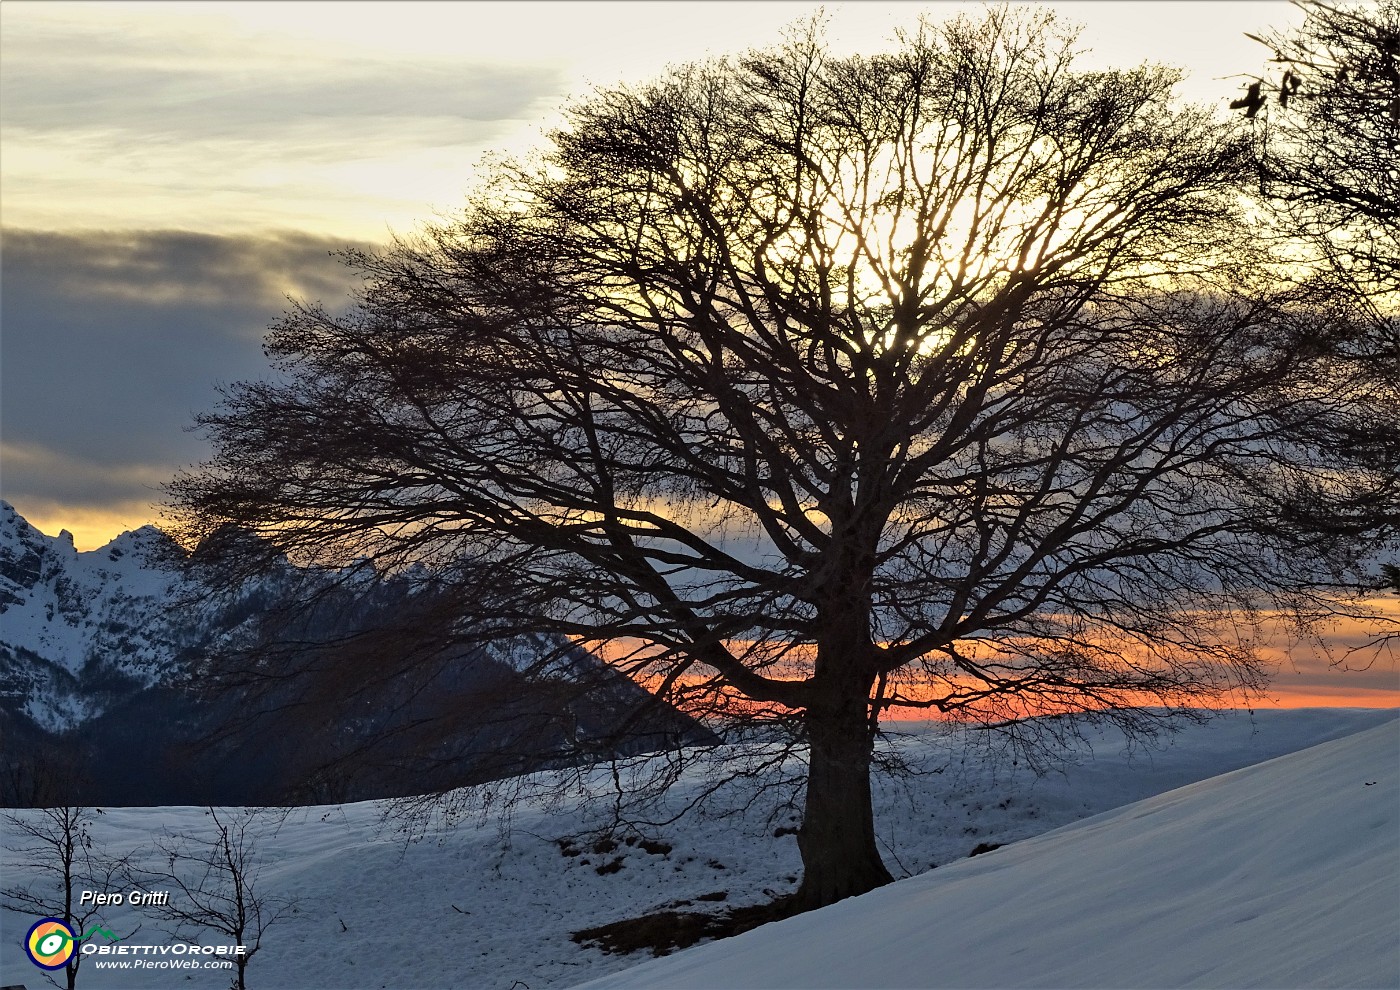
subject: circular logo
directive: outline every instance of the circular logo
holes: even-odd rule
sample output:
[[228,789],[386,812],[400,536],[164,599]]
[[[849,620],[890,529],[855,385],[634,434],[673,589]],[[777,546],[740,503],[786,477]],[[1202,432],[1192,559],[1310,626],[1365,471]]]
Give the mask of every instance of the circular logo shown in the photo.
[[25,943],[26,950],[31,960],[39,967],[51,970],[61,968],[65,965],[73,954],[76,940],[73,931],[62,920],[54,918],[44,918],[33,925],[29,931]]

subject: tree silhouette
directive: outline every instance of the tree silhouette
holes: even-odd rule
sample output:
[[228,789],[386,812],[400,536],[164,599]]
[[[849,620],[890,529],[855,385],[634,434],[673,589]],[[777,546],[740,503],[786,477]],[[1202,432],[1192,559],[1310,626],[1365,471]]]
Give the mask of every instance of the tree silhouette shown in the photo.
[[212,937],[216,943],[240,947],[228,960],[232,971],[231,990],[246,990],[248,966],[261,948],[264,935],[271,926],[296,910],[295,899],[269,895],[259,884],[261,867],[257,846],[269,814],[259,809],[220,809],[209,807],[205,813],[212,827],[206,832],[178,832],[167,830],[153,839],[152,861],[165,860],[162,866],[128,869],[125,875],[133,884],[171,893],[168,903],[142,908],[171,927],[167,930],[174,938],[198,947]]
[[[113,891],[128,861],[108,854],[92,836],[92,827],[101,809],[69,806],[58,806],[5,813],[2,818],[9,836],[4,848],[11,865],[7,867],[6,886],[0,890],[0,902],[8,909],[38,918],[47,916],[63,921],[75,938],[81,940],[105,908],[82,900],[84,890],[105,894]],[[60,971],[67,990],[75,989],[84,957],[76,946]],[[59,985],[50,973],[43,973],[51,984]]]
[[1266,46],[1285,71],[1278,85],[1280,112],[1269,115],[1267,127],[1259,135],[1259,167],[1265,194],[1282,209],[1293,228],[1324,248],[1336,267],[1368,295],[1390,295],[1383,307],[1394,313],[1394,294],[1400,281],[1400,174],[1394,162],[1400,157],[1400,4],[1393,0],[1341,5],[1306,0],[1296,3],[1308,16],[1299,29],[1248,36]]
[[[1256,156],[1262,199],[1273,210],[1288,252],[1331,274],[1353,298],[1368,322],[1366,332],[1333,345],[1334,361],[1355,362],[1371,379],[1371,390],[1388,395],[1392,406],[1400,395],[1400,198],[1400,44],[1400,4],[1393,0],[1341,5],[1309,0],[1294,0],[1307,16],[1302,26],[1290,31],[1248,36],[1269,48],[1273,61],[1286,67],[1278,86],[1278,107],[1256,132]],[[1394,640],[1393,630],[1382,638]]]
[[778,719],[799,732],[808,762],[799,843],[805,870],[793,907],[815,907],[889,881],[874,840],[869,773],[879,718],[894,706],[931,710],[1033,741],[1041,713],[1075,713],[1137,727],[1264,684],[1265,666],[1252,646],[1259,624],[1281,613],[1305,628],[1340,608],[1330,590],[1358,579],[1370,532],[1396,501],[1394,410],[1328,358],[1330,343],[1357,333],[1352,314],[1326,283],[1274,286],[1239,214],[1238,183],[1250,166],[1248,139],[1202,110],[1173,105],[1175,75],[1157,68],[1083,73],[1072,66],[1073,35],[1046,13],[1001,10],[917,29],[886,55],[834,58],[810,24],[773,49],[675,69],[649,85],[604,90],[576,104],[539,158],[498,165],[461,214],[383,252],[347,254],[365,280],[358,307],[342,316],[310,304],[292,310],[267,338],[280,379],[238,385],[200,423],[216,446],[215,459],[172,483],[175,513],[188,540],[235,522],[297,559],[332,562],[365,555],[387,570],[422,564],[490,629],[548,631],[607,646],[617,667],[692,712]]

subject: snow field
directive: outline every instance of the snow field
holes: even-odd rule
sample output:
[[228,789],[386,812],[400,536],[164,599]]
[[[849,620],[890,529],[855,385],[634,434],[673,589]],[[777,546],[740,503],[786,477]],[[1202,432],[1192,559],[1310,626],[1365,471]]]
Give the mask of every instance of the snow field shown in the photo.
[[[569,933],[723,892],[724,904],[698,902],[690,910],[754,904],[791,889],[801,869],[793,836],[773,834],[790,820],[765,799],[738,813],[752,795],[740,787],[721,792],[708,812],[665,825],[637,821],[602,843],[612,814],[605,772],[591,801],[524,801],[508,823],[493,815],[452,828],[435,826],[411,843],[384,824],[380,802],[295,810],[260,842],[263,889],[299,899],[298,913],[270,929],[248,972],[254,988],[514,988],[562,988],[614,973],[629,986],[650,986],[644,956],[617,957],[572,943]],[[1165,940],[1183,923],[1195,937],[1252,937],[1298,919],[1281,910],[1295,898],[1309,921],[1351,907],[1335,885],[1307,895],[1284,885],[1256,895],[1240,884],[1268,864],[1251,854],[1239,868],[1200,851],[1237,844],[1306,871],[1300,884],[1314,885],[1317,870],[1336,868],[1337,858],[1324,850],[1286,855],[1250,816],[1212,824],[1203,810],[1177,821],[1174,794],[1135,824],[1139,857],[1168,879],[1198,859],[1222,907],[1188,923],[1200,906],[1182,884],[1165,889],[1171,897],[1130,902],[1131,875],[1101,866],[1089,855],[1107,826],[1104,818],[1080,826],[1088,845],[1062,847],[1054,836],[967,859],[978,843],[1009,843],[1199,780],[1393,721],[1395,712],[1330,709],[1229,714],[1202,726],[1186,726],[1166,750],[1130,752],[1116,733],[1100,733],[1066,772],[1039,778],[929,725],[911,725],[898,746],[925,773],[901,784],[881,781],[877,789],[877,829],[892,873],[925,875],[867,896],[886,896],[898,891],[970,890],[966,905],[933,904],[911,932],[877,924],[861,938],[859,952],[822,933],[852,959],[895,958],[923,947],[941,960],[924,985],[1017,985],[1013,979],[977,984],[977,970],[949,970],[947,963],[959,946],[952,929],[1001,919],[1016,938],[989,951],[1022,961],[1023,985],[1131,985],[1131,969],[1106,982],[1075,983],[1076,970],[1049,966],[1055,941],[1092,935],[1071,922],[1101,901],[1114,907],[1103,920],[1121,952],[1096,935],[1105,968],[1147,957],[1129,935],[1138,929]],[[199,808],[110,809],[97,818],[96,840],[114,854],[139,849],[162,827],[198,833],[206,817]],[[113,972],[84,967],[79,986],[97,988],[222,987],[227,978],[214,972]],[[43,982],[17,945],[34,918],[0,911],[0,984]],[[170,944],[157,925],[129,908],[114,908],[102,921],[135,944]],[[1005,890],[989,885],[1014,863],[1065,859],[1075,866],[1070,876],[1035,874]],[[1338,841],[1386,840],[1398,848],[1395,817],[1348,821]],[[663,959],[724,958],[754,936],[807,921],[801,918]],[[686,804],[704,783],[698,775],[685,778],[650,818],[658,822]],[[828,959],[825,978],[786,986],[874,986]],[[1196,801],[1231,807],[1239,800],[1226,785],[1210,785]],[[1272,813],[1281,820],[1298,813],[1293,794],[1283,790]],[[1374,916],[1396,930],[1400,901],[1377,909],[1371,893]],[[1325,833],[1331,812],[1323,805],[1299,821]],[[855,926],[862,898],[828,909]],[[26,866],[7,852],[0,861],[8,885]],[[1218,967],[1196,973],[1198,985],[1225,985]],[[1056,899],[1068,890],[1098,891],[1066,906]],[[1182,863],[1153,856],[1157,847],[1176,849]],[[899,969],[890,985],[909,985],[916,973]],[[779,985],[755,967],[752,985]],[[1271,956],[1286,961],[1292,941],[1271,949]],[[1172,822],[1172,832],[1151,836],[1141,830]],[[1300,795],[1315,782],[1301,777],[1290,785]],[[1071,927],[1046,927],[1045,910]],[[1208,826],[1207,843],[1191,837]],[[1298,958],[1289,972],[1307,974]]]

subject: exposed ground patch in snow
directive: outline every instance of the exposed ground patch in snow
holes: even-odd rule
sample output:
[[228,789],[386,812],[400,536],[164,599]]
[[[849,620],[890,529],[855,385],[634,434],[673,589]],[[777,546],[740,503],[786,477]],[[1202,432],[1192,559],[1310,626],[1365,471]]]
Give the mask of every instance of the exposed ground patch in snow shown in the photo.
[[[1169,941],[1184,932],[1263,941],[1257,955],[1287,956],[1302,918],[1326,932],[1348,909],[1333,886],[1320,898],[1307,886],[1279,886],[1262,902],[1247,884],[1273,861],[1303,871],[1299,884],[1312,884],[1335,851],[1388,843],[1393,855],[1369,871],[1381,895],[1397,849],[1395,712],[1330,709],[1235,714],[1183,730],[1167,750],[1128,753],[1116,734],[1099,735],[1079,765],[1044,779],[992,760],[929,727],[912,727],[902,750],[930,772],[907,785],[877,787],[877,826],[893,873],[924,875],[869,896],[948,897],[929,892],[995,883],[1010,868],[1033,871],[1011,886],[912,920],[906,935],[878,941],[873,934],[843,950],[852,962],[886,956],[917,949],[950,959],[960,944],[937,933],[974,922],[957,914],[982,905],[981,925],[1004,920],[1002,951],[1035,985],[1071,985],[1077,972],[1037,962],[1052,949],[1037,911],[1062,909],[1055,897],[1074,894],[1076,910],[1105,899],[1116,906],[1103,935],[1068,916],[1059,920],[1061,937],[1093,938],[1082,947],[1061,947],[1068,959],[1132,935]],[[270,930],[248,973],[250,987],[330,990],[341,987],[563,988],[644,962],[577,946],[568,933],[723,891],[726,907],[756,903],[792,889],[800,868],[795,841],[761,801],[742,817],[702,818],[618,833],[616,848],[597,841],[610,816],[606,798],[581,806],[521,806],[508,829],[498,820],[434,831],[411,845],[381,826],[379,803],[299,810],[263,841],[263,885],[273,893],[299,896],[299,913]],[[967,860],[978,843],[1009,843],[1196,781],[1377,726],[1391,721],[1387,786],[1368,787],[1391,811],[1368,816],[1343,803],[1355,765],[1330,770],[1323,757],[1309,756],[1295,776],[1248,771],[1246,792],[1218,782],[1196,790],[1190,801],[1164,796],[1153,814],[1123,826],[1146,875],[1158,876],[1161,899],[1137,885],[1131,907],[1122,890],[1131,875],[1095,865],[1094,851],[1109,846],[1103,818],[1090,824],[1077,846],[1056,835]],[[98,818],[97,840],[116,854],[139,848],[162,826],[196,832],[206,826],[201,808],[110,809]],[[101,971],[84,967],[81,987],[221,987],[227,978],[215,973]],[[34,917],[0,911],[0,984],[42,985],[42,979],[17,946]],[[1296,821],[1329,843],[1293,855],[1265,824]],[[762,930],[673,956],[723,960]],[[122,936],[144,921],[130,909],[114,909],[100,920]],[[831,968],[824,984],[810,979],[789,985],[865,986],[867,977]],[[945,968],[928,970],[924,985],[975,984],[976,970],[961,978]],[[1341,932],[1336,958],[1315,969],[1313,985],[1346,982],[1321,978],[1343,962],[1349,933]],[[1372,920],[1395,934],[1400,906],[1393,895],[1387,910],[1373,907]],[[1200,984],[1230,984],[1237,971],[1201,965]],[[1192,877],[1211,879],[1218,897],[1192,900],[1186,869]],[[130,944],[170,943],[148,919]],[[6,885],[14,883],[25,865],[7,852],[0,861]],[[679,808],[700,784],[684,780],[669,800]],[[858,920],[865,897],[829,909]],[[913,985],[917,957],[888,985]],[[1209,814],[1238,804],[1241,812],[1211,827]],[[1133,985],[1132,968],[1097,985]],[[826,911],[768,928],[817,923]],[[1361,883],[1367,870],[1348,860],[1349,879]],[[627,986],[658,986],[640,970]],[[1061,857],[1072,867],[1067,875],[1048,873]],[[1138,958],[1104,955],[1104,968]],[[1209,925],[1196,925],[1192,912],[1207,908]],[[735,790],[726,799],[736,807],[745,795]]]

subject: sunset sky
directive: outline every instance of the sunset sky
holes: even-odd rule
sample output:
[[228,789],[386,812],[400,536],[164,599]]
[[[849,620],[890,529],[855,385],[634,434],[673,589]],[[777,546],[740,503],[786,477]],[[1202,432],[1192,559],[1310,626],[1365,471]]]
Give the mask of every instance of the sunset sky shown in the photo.
[[[80,548],[99,546],[122,530],[158,519],[159,485],[207,452],[188,428],[194,413],[216,403],[218,384],[262,375],[261,335],[292,295],[338,305],[349,285],[331,252],[351,244],[375,244],[453,208],[473,182],[474,168],[489,152],[521,152],[540,142],[567,98],[586,96],[591,86],[644,81],[671,63],[763,46],[816,7],[807,3],[171,3],[72,3],[7,0],[0,8],[0,347],[0,495],[43,531],[71,530]],[[1190,71],[1181,95],[1222,108],[1264,64],[1264,49],[1243,34],[1296,24],[1302,15],[1287,2],[1133,2],[1046,3],[1082,25],[1087,65],[1170,64]],[[876,50],[926,10],[935,20],[975,5],[863,2],[827,5],[830,39],[837,51]]]

